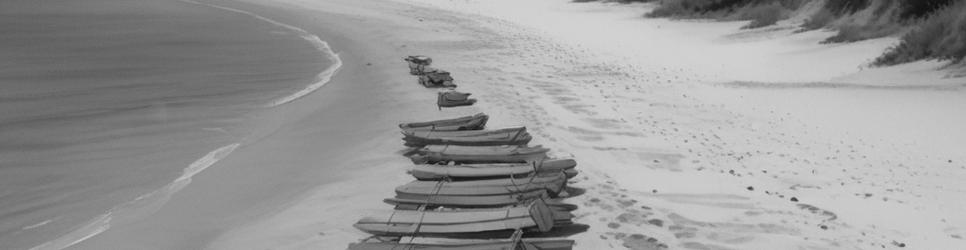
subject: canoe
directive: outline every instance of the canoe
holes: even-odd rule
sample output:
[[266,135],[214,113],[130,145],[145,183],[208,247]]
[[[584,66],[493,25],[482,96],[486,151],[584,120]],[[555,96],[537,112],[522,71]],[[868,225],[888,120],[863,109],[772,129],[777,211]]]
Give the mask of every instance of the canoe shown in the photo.
[[539,146],[530,147],[514,145],[496,146],[469,146],[447,145],[430,145],[417,150],[413,154],[409,156],[414,163],[418,164],[447,162],[466,163],[523,163],[542,160],[546,158],[546,153],[550,150]]
[[406,146],[415,147],[420,147],[428,145],[450,145],[473,146],[521,145],[529,143],[532,139],[531,135],[526,131],[525,127],[494,130],[447,131],[402,131],[404,141]]
[[445,92],[438,92],[438,98],[437,103],[438,107],[450,107],[469,106],[475,104],[477,100],[469,97],[472,93],[465,93],[454,91],[447,91]]
[[553,227],[554,220],[551,209],[539,199],[526,206],[478,209],[440,210],[396,210],[377,216],[365,217],[359,220],[353,227],[374,235],[408,235],[419,236],[446,235],[520,229],[533,229],[542,232],[549,232]]
[[397,194],[425,195],[426,196],[446,196],[450,195],[463,196],[482,196],[505,195],[529,192],[539,190],[546,190],[547,194],[554,197],[563,190],[566,184],[566,177],[564,173],[557,172],[555,173],[540,173],[531,177],[527,176],[521,177],[448,182],[446,181],[424,181],[416,180],[404,185],[398,186],[395,190]]
[[[485,164],[445,165],[417,165],[412,167],[408,172],[419,180],[465,179],[502,177],[528,175],[537,172],[558,172],[572,169],[576,166],[576,162],[571,159],[556,159],[552,160],[546,160],[534,167],[534,164],[524,163],[507,163]],[[568,179],[574,177],[568,175]]]
[[535,250],[573,250],[574,240],[564,239],[546,239],[526,238],[518,240],[507,239],[473,240],[435,239],[406,240],[398,240],[378,242],[367,242],[353,243],[349,245],[349,250],[398,250],[402,249],[413,250],[514,250],[518,249]]
[[[415,210],[422,206],[426,206],[429,208],[437,208],[441,207],[452,208],[490,208],[512,206],[527,204],[536,199],[542,199],[553,211],[574,211],[579,207],[573,204],[565,203],[559,198],[551,198],[542,190],[524,194],[520,194],[497,196],[421,196],[417,198],[410,197],[410,195],[398,196],[394,198],[389,198],[382,200],[387,204],[395,206],[395,209],[404,210]],[[488,204],[487,201],[496,201]],[[409,196],[411,199],[404,198]]]
[[397,193],[396,197],[384,199],[384,202],[393,205],[422,205],[452,207],[501,207],[509,205],[514,205],[531,201],[535,199],[546,198],[550,198],[545,190],[534,190],[532,191],[493,195],[448,195],[444,196],[429,194],[421,194]]
[[456,118],[438,120],[423,122],[402,123],[398,126],[405,131],[452,131],[475,130],[480,130],[484,128],[488,120],[489,116],[483,113],[478,113],[478,114]]
[[526,127],[515,127],[511,128],[507,128],[492,130],[475,130],[453,131],[401,131],[405,136],[431,139],[442,138],[465,137],[475,137],[497,135],[514,135],[520,133],[527,132]]
[[[552,204],[547,200],[543,200],[550,210],[555,225],[567,225],[572,224],[572,220],[574,216],[571,211],[575,210],[575,205],[557,202]],[[515,204],[497,207],[454,207],[432,206],[423,204],[417,205],[404,204],[395,206],[394,209],[398,211],[408,210],[413,211],[421,209],[438,210],[469,209],[477,210],[487,208],[501,208],[515,206],[524,206],[533,202],[535,200],[530,200],[528,201]]]

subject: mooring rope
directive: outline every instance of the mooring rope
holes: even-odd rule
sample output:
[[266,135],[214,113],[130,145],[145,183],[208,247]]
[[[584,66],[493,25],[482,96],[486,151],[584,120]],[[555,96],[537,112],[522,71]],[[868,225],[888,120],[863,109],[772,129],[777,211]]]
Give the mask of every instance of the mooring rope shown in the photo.
[[412,244],[413,241],[421,228],[424,219],[426,214],[426,209],[430,204],[430,199],[434,199],[438,195],[442,188],[445,183],[449,181],[445,179],[437,182],[435,189],[432,195],[428,198],[424,204],[420,205],[418,212],[420,213],[420,217],[416,224],[416,228],[414,230],[411,234],[411,237],[408,244]]

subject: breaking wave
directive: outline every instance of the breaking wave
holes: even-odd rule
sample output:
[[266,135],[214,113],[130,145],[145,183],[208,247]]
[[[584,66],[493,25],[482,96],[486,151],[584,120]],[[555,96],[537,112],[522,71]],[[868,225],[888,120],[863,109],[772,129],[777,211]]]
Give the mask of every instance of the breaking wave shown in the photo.
[[134,218],[155,212],[177,192],[184,188],[190,183],[193,176],[201,172],[227,156],[233,151],[241,145],[238,143],[234,143],[214,150],[192,163],[184,169],[182,175],[167,185],[150,193],[140,196],[133,200],[110,209],[107,213],[101,215],[84,224],[78,228],[54,240],[30,249],[32,250],[63,249],[83,241],[103,232],[110,228],[112,220],[119,218]]
[[316,35],[310,33],[306,30],[257,15],[253,13],[237,9],[220,6],[188,0],[181,0],[181,1],[220,9],[247,15],[252,17],[272,24],[289,30],[295,33],[303,39],[309,42],[329,60],[334,63],[323,70],[316,76],[315,81],[304,88],[290,95],[278,99],[270,103],[268,107],[274,107],[288,103],[313,92],[330,81],[332,76],[336,74],[343,64],[339,55],[332,50],[328,43],[322,40]]
[[[242,144],[234,143],[214,150],[194,162],[184,169],[182,175],[164,187],[113,208],[104,214],[98,216],[61,237],[34,247],[30,250],[63,249],[93,237],[111,228],[111,222],[119,219],[136,218],[154,213],[176,193],[188,185],[192,177],[226,157]],[[330,81],[332,76],[340,70],[343,64],[341,59],[326,42],[319,37],[300,28],[272,20],[246,11],[189,0],[179,0],[183,2],[211,7],[247,15],[289,30],[295,33],[303,39],[309,42],[328,60],[333,63],[318,74],[313,83],[294,93],[277,99],[266,105],[270,107],[276,107],[296,100],[317,90]]]

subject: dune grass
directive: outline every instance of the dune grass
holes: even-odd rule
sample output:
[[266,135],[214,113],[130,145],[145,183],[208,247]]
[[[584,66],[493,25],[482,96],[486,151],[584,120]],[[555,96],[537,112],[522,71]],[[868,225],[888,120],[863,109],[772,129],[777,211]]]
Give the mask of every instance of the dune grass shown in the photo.
[[769,4],[751,6],[745,11],[741,11],[742,15],[741,19],[752,20],[749,24],[743,27],[743,29],[751,29],[774,25],[780,20],[784,19],[784,16],[787,11],[779,2],[773,2]]
[[883,55],[875,60],[874,65],[892,65],[927,59],[949,60],[955,63],[962,63],[966,53],[966,5],[966,1],[959,1],[933,11],[934,14],[930,15],[914,30],[904,35],[898,45],[890,49]]
[[[966,52],[966,0],[603,0],[614,2],[656,2],[661,4],[645,16],[654,18],[709,19],[733,21],[738,20],[747,20],[751,22],[742,29],[751,29],[769,26],[789,17],[807,3],[823,1],[822,8],[812,14],[800,26],[802,30],[828,29],[837,30],[837,34],[826,39],[821,43],[835,43],[852,42],[900,34],[911,31],[902,36],[900,44],[888,50],[872,64],[877,65],[891,65],[925,59],[942,59],[962,63]],[[576,1],[593,1],[591,0],[572,0]]]
[[808,0],[660,0],[661,5],[645,15],[649,17],[690,18],[704,18],[722,20],[747,20],[752,22],[742,28],[747,29],[758,28],[772,25],[783,19],[787,18],[788,14],[793,10],[798,8]]

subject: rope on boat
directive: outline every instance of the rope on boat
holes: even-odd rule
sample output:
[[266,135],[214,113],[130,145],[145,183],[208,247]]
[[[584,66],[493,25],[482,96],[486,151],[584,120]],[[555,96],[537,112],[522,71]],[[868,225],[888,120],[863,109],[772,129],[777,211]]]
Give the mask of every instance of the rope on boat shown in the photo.
[[418,210],[420,213],[420,218],[417,223],[415,229],[412,233],[408,244],[412,244],[412,243],[419,231],[421,227],[426,214],[426,208],[430,205],[430,200],[437,196],[440,191],[445,183],[450,180],[442,180],[437,182],[433,195],[428,198],[425,203],[420,206]]
[[519,229],[519,228],[515,230],[510,239],[509,245],[507,249],[518,249],[519,244],[522,242],[522,237],[523,233],[522,229]]
[[510,139],[509,143],[511,143],[515,141],[524,131],[525,133],[525,129],[520,129],[522,130],[518,130],[518,132]]

